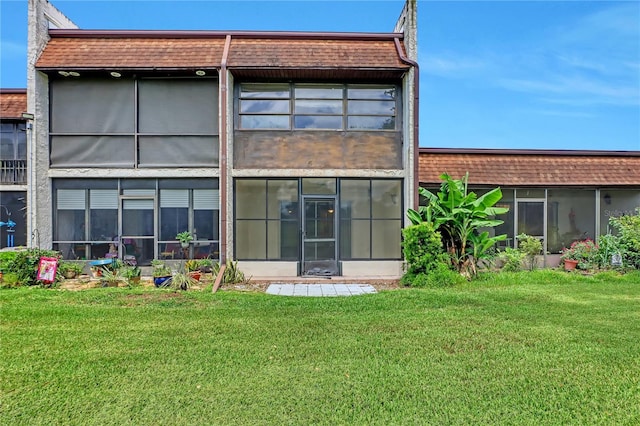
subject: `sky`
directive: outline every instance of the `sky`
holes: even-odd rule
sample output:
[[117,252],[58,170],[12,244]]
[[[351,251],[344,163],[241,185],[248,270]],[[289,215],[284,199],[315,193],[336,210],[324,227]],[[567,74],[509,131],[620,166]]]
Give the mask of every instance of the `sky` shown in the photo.
[[[640,150],[640,1],[444,1],[418,0],[418,60],[420,67],[420,146],[444,148],[626,150]],[[405,0],[325,1],[235,1],[52,0],[53,4],[83,29],[159,29],[392,32]],[[0,0],[0,88],[26,87],[27,0]]]

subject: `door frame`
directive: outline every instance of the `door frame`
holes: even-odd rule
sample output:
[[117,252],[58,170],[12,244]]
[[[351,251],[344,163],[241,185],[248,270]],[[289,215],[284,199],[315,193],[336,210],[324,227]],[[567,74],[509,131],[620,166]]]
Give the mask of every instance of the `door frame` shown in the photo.
[[[158,208],[156,195],[143,195],[129,194],[127,195],[119,195],[118,204],[118,258],[123,261],[125,253],[123,242],[125,238],[138,239],[147,239],[152,240],[153,248],[153,258],[158,260],[158,213],[157,215]],[[124,211],[124,203],[128,200],[151,200],[153,204],[153,231],[151,236],[129,235],[123,235]]]
[[543,207],[543,226],[542,235],[531,236],[536,237],[542,237],[542,249],[543,263],[546,267],[547,261],[547,235],[548,217],[547,194],[547,190],[545,189],[544,198],[517,198],[517,191],[515,191],[514,198],[514,237],[515,243],[514,248],[518,248],[517,237],[520,232],[518,228],[519,219],[519,203],[524,202],[537,203],[541,203]]
[[[322,276],[334,276],[339,275],[338,248],[339,242],[338,198],[337,194],[326,194],[322,195],[301,195],[301,207],[300,211],[301,216],[300,243],[300,275],[311,275],[315,276],[315,274],[307,274],[305,246],[305,242],[325,242],[333,241],[334,247],[334,252],[332,261],[333,272],[329,275],[319,275]],[[324,238],[306,239],[306,227],[307,223],[306,216],[306,207],[307,201],[329,201],[333,202],[333,238]]]

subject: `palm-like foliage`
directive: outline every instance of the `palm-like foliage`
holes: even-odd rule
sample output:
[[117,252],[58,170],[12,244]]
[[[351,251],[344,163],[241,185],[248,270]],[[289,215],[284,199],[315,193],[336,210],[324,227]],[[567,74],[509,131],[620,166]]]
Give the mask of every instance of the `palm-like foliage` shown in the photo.
[[500,225],[504,222],[493,217],[508,212],[507,208],[495,207],[495,204],[503,197],[500,188],[496,188],[480,196],[473,192],[468,192],[468,173],[461,179],[454,179],[444,172],[440,177],[443,181],[439,192],[435,194],[421,187],[420,194],[428,200],[427,206],[420,206],[418,211],[409,209],[407,214],[412,223],[417,224],[424,222],[430,222],[435,229],[441,232],[444,246],[451,258],[454,265],[459,272],[466,275],[477,275],[477,262],[486,256],[487,252],[496,242],[506,239],[506,234],[490,237],[487,231],[479,232],[479,229],[493,227]]

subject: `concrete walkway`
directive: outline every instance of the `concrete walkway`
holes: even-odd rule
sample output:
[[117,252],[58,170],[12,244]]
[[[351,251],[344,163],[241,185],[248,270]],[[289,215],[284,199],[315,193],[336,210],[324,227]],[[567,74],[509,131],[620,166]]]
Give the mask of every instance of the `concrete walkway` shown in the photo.
[[309,297],[342,296],[350,296],[377,293],[376,289],[372,286],[367,284],[281,284],[275,283],[269,285],[266,291],[267,294],[286,296],[305,296]]

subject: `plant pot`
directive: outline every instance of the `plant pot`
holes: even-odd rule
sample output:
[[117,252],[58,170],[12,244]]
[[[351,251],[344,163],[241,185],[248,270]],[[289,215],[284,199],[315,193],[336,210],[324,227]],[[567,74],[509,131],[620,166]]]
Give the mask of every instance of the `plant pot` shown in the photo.
[[67,279],[72,279],[76,277],[76,272],[74,271],[67,271],[64,273],[64,277]]
[[186,242],[182,242],[181,245],[182,248],[184,249],[188,248],[190,244]]
[[193,271],[188,274],[194,279],[197,281],[200,281],[201,276],[201,272],[199,271]]
[[570,271],[575,270],[579,262],[576,260],[565,259],[564,262],[564,268],[566,271]]
[[165,287],[169,285],[169,282],[166,282],[172,277],[170,276],[165,276],[163,277],[155,277],[153,278],[155,287],[161,288],[159,287]]
[[93,278],[97,278],[102,277],[102,270],[100,269],[92,269],[91,272]]
[[132,277],[128,278],[130,285],[139,285],[141,280],[141,277],[139,276],[135,276],[137,277]]

